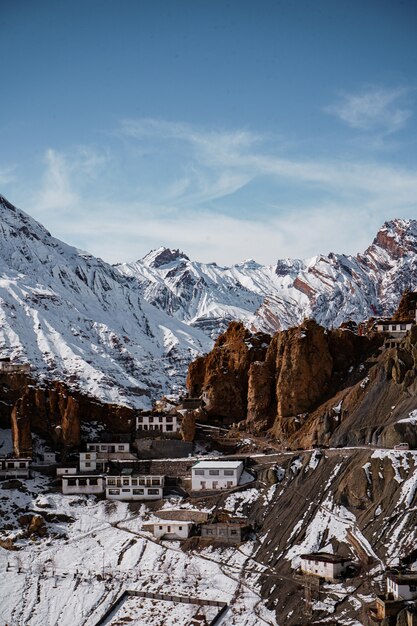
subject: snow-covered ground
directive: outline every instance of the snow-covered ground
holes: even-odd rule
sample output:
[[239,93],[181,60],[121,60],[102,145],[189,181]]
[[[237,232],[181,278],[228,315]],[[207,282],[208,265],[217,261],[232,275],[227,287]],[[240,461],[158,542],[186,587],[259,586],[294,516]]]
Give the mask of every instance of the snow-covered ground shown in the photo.
[[[3,530],[2,537],[13,536],[18,551],[11,551],[0,547],[0,569],[2,577],[0,612],[0,623],[15,626],[94,626],[124,590],[139,590],[226,602],[230,607],[221,623],[233,626],[276,625],[274,614],[266,609],[259,593],[256,574],[245,573],[245,564],[251,553],[252,544],[248,543],[243,550],[210,548],[200,553],[184,553],[177,542],[157,542],[141,530],[143,522],[151,518],[145,504],[134,514],[127,504],[98,500],[92,496],[66,496],[50,491],[51,486],[49,478],[36,474],[21,490],[0,488],[0,509],[10,530]],[[106,624],[115,624],[128,617],[135,626],[186,625],[186,621],[175,621],[175,615],[191,616],[193,605],[176,605],[130,597]],[[15,526],[19,514],[35,511],[47,517],[48,534],[44,538],[29,539]],[[177,502],[166,501],[166,507],[179,506]]]

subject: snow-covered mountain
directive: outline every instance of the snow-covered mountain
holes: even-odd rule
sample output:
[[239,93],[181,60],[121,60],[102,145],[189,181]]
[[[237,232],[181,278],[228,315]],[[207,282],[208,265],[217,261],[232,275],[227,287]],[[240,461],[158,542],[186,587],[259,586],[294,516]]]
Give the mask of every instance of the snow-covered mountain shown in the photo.
[[280,260],[275,265],[264,266],[250,260],[230,267],[194,262],[178,250],[158,249],[136,263],[113,266],[53,238],[41,225],[0,196],[0,355],[31,363],[38,374],[60,379],[107,402],[116,402],[136,407],[149,406],[151,399],[184,383],[187,365],[196,355],[211,350],[213,339],[233,320],[241,320],[253,329],[271,331],[297,324],[307,315],[328,326],[337,325],[347,319],[363,320],[371,315],[393,312],[404,288],[417,286],[417,220],[395,220],[384,225],[369,248],[357,257],[332,254],[304,260]]
[[354,257],[341,254],[320,255],[305,260],[279,259],[275,265],[263,266],[252,260],[229,267],[221,267],[214,263],[206,264],[192,261],[180,251],[163,248],[151,252],[140,261],[118,265],[117,269],[125,275],[139,280],[145,299],[175,318],[203,330],[214,338],[225,329],[230,320],[240,320],[253,329],[271,332],[298,324],[306,317],[312,317],[325,326],[336,326],[349,319],[360,321],[374,315],[390,314],[394,311],[405,287],[417,287],[417,220],[396,220],[384,223],[371,245],[365,252]]
[[107,402],[115,402],[136,407],[148,407],[152,398],[184,383],[184,373],[190,360],[211,347],[211,340],[200,331],[175,320],[166,313],[150,304],[143,298],[136,280],[123,275],[113,267],[103,261],[53,238],[45,228],[0,195],[0,355],[31,363],[36,374],[60,379]]

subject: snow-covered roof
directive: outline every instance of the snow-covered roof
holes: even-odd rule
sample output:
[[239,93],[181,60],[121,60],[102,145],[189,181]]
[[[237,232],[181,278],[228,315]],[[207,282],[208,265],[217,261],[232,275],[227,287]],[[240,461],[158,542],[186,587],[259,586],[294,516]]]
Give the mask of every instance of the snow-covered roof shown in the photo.
[[199,461],[192,466],[192,469],[236,469],[240,467],[243,463],[242,461],[229,461],[225,460],[225,461],[218,460],[216,461]]

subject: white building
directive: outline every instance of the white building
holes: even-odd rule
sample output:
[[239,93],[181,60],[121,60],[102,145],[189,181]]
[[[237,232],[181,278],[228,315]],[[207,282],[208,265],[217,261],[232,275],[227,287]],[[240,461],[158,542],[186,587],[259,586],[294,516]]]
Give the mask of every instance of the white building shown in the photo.
[[192,477],[192,491],[210,490],[229,489],[237,486],[243,470],[244,465],[242,461],[199,461],[191,467]]
[[405,320],[394,320],[379,320],[377,324],[377,331],[387,333],[393,336],[399,338],[403,337],[406,333],[417,322],[413,319]]
[[46,465],[55,465],[56,463],[56,453],[54,452],[45,452],[41,455],[42,457],[42,463]]
[[137,460],[136,456],[129,452],[80,452],[79,459],[79,463],[80,471],[90,472],[95,471],[105,472],[110,461],[128,461]]
[[165,414],[159,414],[157,415],[139,415],[136,419],[136,429],[139,431],[157,431],[165,433],[175,433],[179,431],[180,425],[179,417],[177,415]]
[[0,359],[0,373],[9,373],[28,374],[31,368],[29,364],[23,364],[13,363],[9,358]]
[[389,571],[386,576],[387,589],[387,593],[393,593],[394,599],[413,600],[417,598],[417,572],[398,574]]
[[158,475],[137,475],[132,473],[128,470],[122,470],[121,475],[105,476],[105,484],[106,498],[112,500],[130,501],[151,500],[157,500],[163,497],[164,476]]
[[79,494],[89,494],[96,495],[104,492],[104,477],[97,474],[69,474],[62,476],[62,493],[66,495]]
[[33,460],[30,458],[24,458],[4,457],[0,457],[0,478],[30,478],[30,464]]
[[184,540],[188,538],[194,524],[192,521],[170,520],[162,520],[148,525],[150,527],[153,534],[157,539],[174,540]]
[[321,552],[306,554],[301,555],[300,569],[303,574],[314,575],[329,580],[334,580],[345,574],[348,566],[352,564],[352,560],[349,558],[342,557],[336,554]]
[[57,477],[61,477],[65,475],[72,475],[77,474],[77,468],[75,467],[64,467],[60,466],[62,467],[57,467],[56,472]]

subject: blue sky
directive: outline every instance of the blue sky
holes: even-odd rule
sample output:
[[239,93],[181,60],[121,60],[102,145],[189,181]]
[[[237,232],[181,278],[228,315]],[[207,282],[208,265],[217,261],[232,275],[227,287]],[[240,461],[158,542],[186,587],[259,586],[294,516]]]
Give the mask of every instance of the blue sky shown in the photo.
[[137,259],[159,245],[179,247],[194,259],[229,264],[251,257],[270,264],[285,256],[302,257],[331,251],[353,253],[364,250],[384,220],[399,217],[417,218],[417,3],[413,0],[334,0],[216,1],[212,0],[114,1],[0,1],[1,22],[0,59],[2,94],[0,102],[0,192],[44,224],[54,235],[112,262]]

